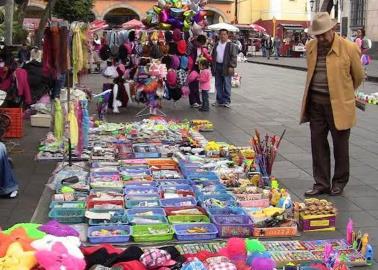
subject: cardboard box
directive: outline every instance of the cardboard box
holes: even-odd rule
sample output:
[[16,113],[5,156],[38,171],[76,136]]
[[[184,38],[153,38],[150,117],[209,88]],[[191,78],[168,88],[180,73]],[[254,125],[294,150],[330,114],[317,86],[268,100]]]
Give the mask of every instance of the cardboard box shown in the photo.
[[31,116],[31,126],[36,127],[45,127],[49,128],[51,124],[51,119],[52,119],[51,115],[45,114],[36,114]]
[[304,215],[303,212],[300,216],[300,228],[301,228],[303,232],[314,231],[335,231],[336,223],[336,216],[335,214],[325,215]]

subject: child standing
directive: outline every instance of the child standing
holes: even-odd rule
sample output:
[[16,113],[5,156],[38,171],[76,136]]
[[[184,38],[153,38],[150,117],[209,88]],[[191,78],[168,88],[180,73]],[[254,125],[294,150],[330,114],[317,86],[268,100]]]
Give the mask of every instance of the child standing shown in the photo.
[[200,71],[198,79],[199,83],[199,88],[201,92],[202,100],[202,107],[198,110],[201,111],[209,111],[209,92],[211,85],[211,79],[212,75],[209,67],[209,63],[206,59],[202,59],[199,63],[199,67]]

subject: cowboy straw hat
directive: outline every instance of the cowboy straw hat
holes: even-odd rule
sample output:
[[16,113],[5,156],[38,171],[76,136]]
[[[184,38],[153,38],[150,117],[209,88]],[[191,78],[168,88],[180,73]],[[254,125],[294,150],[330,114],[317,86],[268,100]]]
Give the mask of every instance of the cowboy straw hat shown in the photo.
[[312,21],[311,25],[308,29],[308,33],[311,35],[320,35],[334,28],[334,27],[337,23],[336,21],[332,20],[328,12],[318,12],[320,13],[316,13]]

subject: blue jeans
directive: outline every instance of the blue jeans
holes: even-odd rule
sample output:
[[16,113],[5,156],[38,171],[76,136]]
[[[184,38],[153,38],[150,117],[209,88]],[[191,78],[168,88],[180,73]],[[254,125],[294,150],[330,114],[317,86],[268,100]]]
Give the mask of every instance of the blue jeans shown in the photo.
[[220,104],[231,103],[231,76],[224,76],[223,73],[223,64],[218,64],[217,62],[215,72],[215,79],[216,97],[217,103]]
[[13,192],[14,191],[18,190],[18,185],[10,165],[6,151],[6,148],[4,144],[0,142],[0,195],[7,195]]

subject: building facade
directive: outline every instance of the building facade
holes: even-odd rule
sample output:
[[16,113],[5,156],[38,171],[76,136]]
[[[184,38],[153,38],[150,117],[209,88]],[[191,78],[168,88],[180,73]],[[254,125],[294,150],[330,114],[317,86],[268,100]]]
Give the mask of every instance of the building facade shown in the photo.
[[309,5],[309,0],[237,0],[239,7],[240,12],[238,15],[238,20],[239,24],[248,24],[253,23],[260,20],[263,21],[272,20],[274,16],[275,20],[294,21],[309,21],[311,12]]
[[[346,36],[352,38],[354,32],[360,29],[365,29],[367,37],[372,40],[373,44],[373,48],[368,52],[374,57],[372,58],[378,59],[378,14],[378,0],[330,0],[333,1],[334,6],[331,12],[335,19],[337,19],[340,24],[340,30],[341,34]],[[321,8],[323,3],[327,0],[317,1],[320,2],[317,8]]]
[[[95,0],[92,11],[96,19],[103,19],[115,24],[119,24],[134,19],[142,20],[145,16],[146,12],[156,4],[157,0]],[[209,0],[209,2],[206,6],[207,15],[210,23],[225,22],[232,22],[234,19],[234,0]],[[40,17],[39,15],[45,7],[47,1],[43,0],[30,0],[29,4],[27,17]]]

